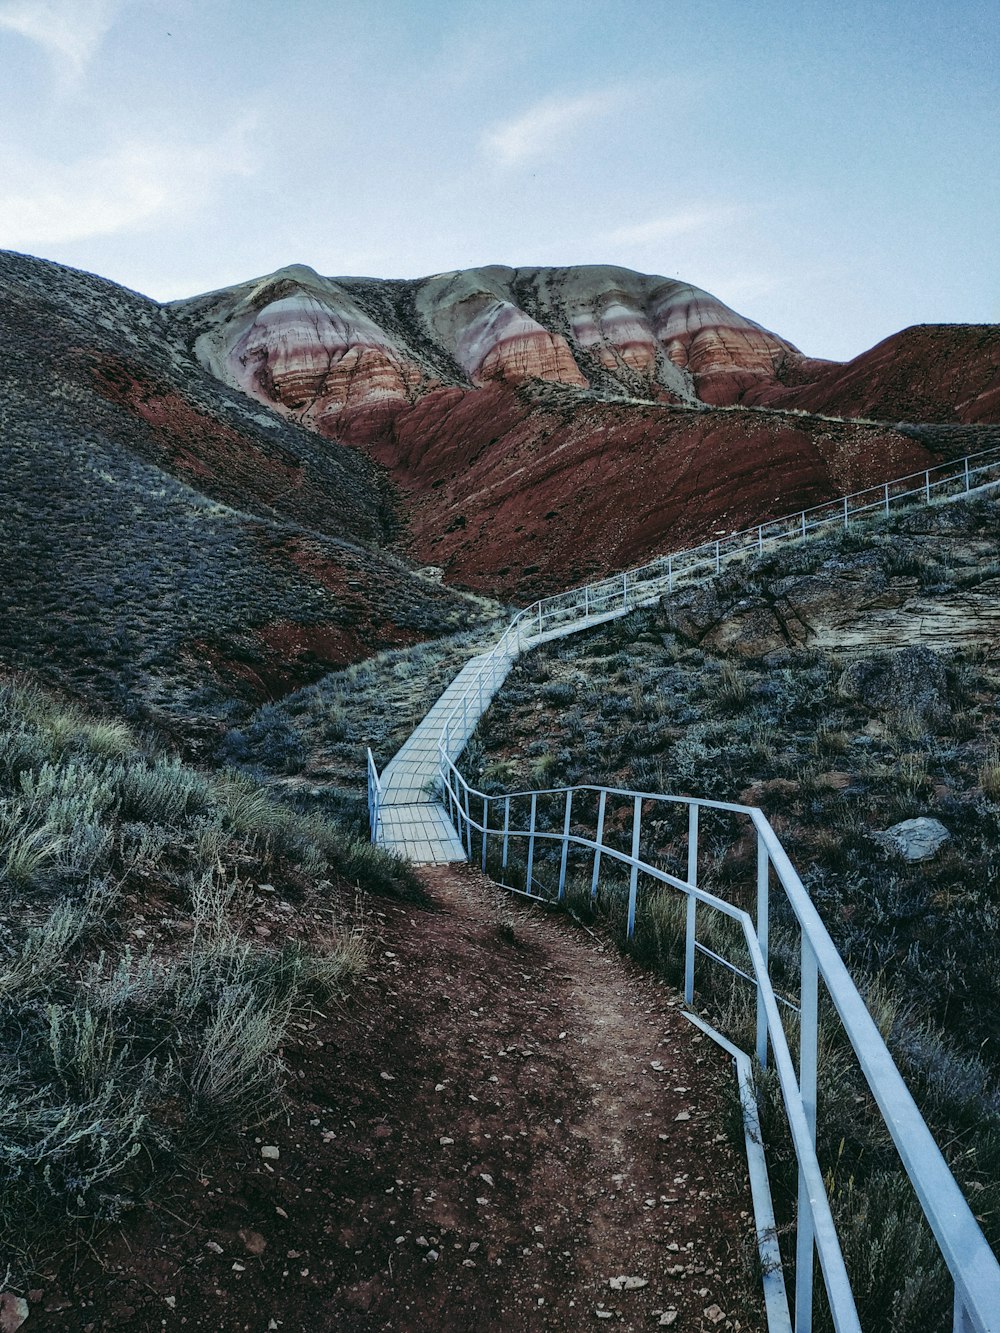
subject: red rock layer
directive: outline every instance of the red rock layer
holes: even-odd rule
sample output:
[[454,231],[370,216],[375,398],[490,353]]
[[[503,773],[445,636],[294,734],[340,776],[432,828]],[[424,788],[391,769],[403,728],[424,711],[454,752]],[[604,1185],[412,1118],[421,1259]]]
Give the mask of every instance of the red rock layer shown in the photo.
[[581,394],[537,388],[512,392],[499,386],[477,391],[439,390],[394,419],[393,438],[373,447],[372,454],[389,468],[410,514],[410,550],[416,559],[443,567],[448,581],[525,600],[748,525],[926,465],[931,455],[915,442],[888,429],[776,417],[748,411],[717,413],[594,401]]
[[788,387],[779,384],[761,385],[745,401],[793,407],[810,411],[894,421],[939,422],[983,424],[1000,422],[1000,327],[993,325],[926,325],[912,327],[893,335],[845,365],[827,363],[812,382]]

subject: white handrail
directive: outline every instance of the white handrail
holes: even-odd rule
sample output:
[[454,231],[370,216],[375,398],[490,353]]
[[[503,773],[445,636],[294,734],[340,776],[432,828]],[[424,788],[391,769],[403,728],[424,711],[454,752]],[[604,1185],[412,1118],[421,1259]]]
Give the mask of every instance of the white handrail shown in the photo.
[[[502,840],[502,870],[509,866],[509,843],[518,838],[528,843],[524,890],[513,890],[535,898],[531,869],[537,843],[554,845],[560,851],[557,899],[564,897],[570,846],[592,853],[595,867],[610,860],[630,871],[627,935],[634,933],[640,874],[740,923],[750,957],[758,1007],[757,1058],[765,1064],[771,1045],[800,1171],[799,1215],[796,1269],[796,1329],[801,1333],[810,1328],[812,1251],[815,1244],[836,1330],[861,1329],[815,1152],[816,1074],[818,1051],[818,993],[815,978],[822,979],[955,1284],[955,1333],[1000,1333],[1000,1268],[904,1082],[853,980],[765,814],[758,808],[727,802],[590,785],[490,795],[470,786],[442,744],[439,751],[442,789],[461,837],[471,846],[476,832],[484,867],[490,839]],[[689,818],[688,880],[679,879],[638,855],[643,807],[652,801],[684,806],[691,812],[718,810],[746,817],[758,835],[758,923],[742,909],[697,887],[698,817]],[[772,870],[799,925],[802,951],[799,1015],[800,1040],[799,1073],[795,1074],[767,964],[768,892]],[[557,808],[569,811],[578,792],[598,795],[602,812],[609,796],[632,802],[635,811],[631,855],[607,844],[601,830],[593,838],[572,831],[568,819],[550,829],[538,826],[539,797],[552,797]],[[694,960],[697,948],[696,913],[688,910],[685,941],[685,998],[690,1005],[694,996]],[[527,798],[531,804],[531,824],[522,829],[511,824],[511,802]],[[503,805],[503,818],[489,816],[494,803]],[[470,814],[473,803],[484,812],[481,821]]]
[[[725,565],[826,528],[848,528],[853,520],[890,510],[898,502],[928,503],[945,493],[957,497],[1000,484],[1000,447],[912,474],[691,548],[661,556],[645,565],[538,601],[518,612],[473,673],[444,720],[438,739],[440,789],[471,858],[473,832],[479,834],[482,865],[486,868],[488,839],[501,840],[505,868],[512,839],[528,840],[524,891],[533,897],[535,843],[556,843],[560,849],[559,898],[564,894],[569,847],[593,852],[593,889],[596,894],[601,861],[613,861],[629,868],[628,935],[635,929],[639,874],[683,893],[687,901],[685,937],[685,1000],[693,1003],[696,954],[719,958],[697,942],[697,904],[723,913],[740,923],[750,956],[757,995],[757,1056],[763,1065],[772,1050],[799,1164],[795,1333],[809,1333],[812,1313],[812,1255],[816,1247],[837,1333],[860,1328],[815,1153],[818,981],[825,984],[954,1281],[954,1333],[1000,1333],[1000,1269],[895,1065],[853,981],[766,817],[759,809],[726,802],[589,785],[490,796],[471,787],[454,764],[514,658],[546,637],[546,629],[562,633],[587,628],[653,602],[682,583],[701,583],[717,576]],[[757,832],[757,926],[745,912],[697,888],[698,818],[704,808],[747,816]],[[796,1077],[767,968],[770,871],[774,870],[799,925],[802,944],[799,1071]],[[643,803],[650,800],[682,805],[689,810],[688,880],[679,880],[638,856]],[[607,845],[602,834],[608,797],[633,801],[633,849],[630,856]],[[571,812],[574,793],[596,793],[600,804],[594,839],[571,832]],[[368,802],[373,841],[378,839],[382,801],[379,774],[368,749]],[[562,830],[538,828],[538,798],[559,795],[565,800]],[[510,826],[511,801],[528,798],[532,814],[528,830]],[[490,819],[491,802],[504,801],[504,820]],[[470,799],[482,804],[482,822],[472,819]]]

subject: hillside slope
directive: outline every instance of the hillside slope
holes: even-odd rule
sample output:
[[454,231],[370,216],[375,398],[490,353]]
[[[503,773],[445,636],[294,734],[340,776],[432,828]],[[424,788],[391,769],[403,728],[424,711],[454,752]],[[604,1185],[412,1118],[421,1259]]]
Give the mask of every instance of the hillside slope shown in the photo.
[[275,695],[382,647],[409,642],[480,617],[483,608],[422,577],[381,549],[397,524],[380,470],[356,452],[336,448],[218,384],[174,340],[158,305],[110,283],[22,256],[0,255],[0,594],[0,660],[187,734],[219,729],[241,705]]
[[[817,419],[816,412],[973,426],[998,416],[991,389],[996,339],[944,329],[938,337],[901,335],[846,366],[813,359],[691,284],[614,267],[518,268],[492,266],[410,281],[325,277],[296,264],[263,278],[168,306],[167,315],[199,361],[222,381],[329,438],[356,445],[385,466],[402,493],[409,524],[404,547],[416,558],[443,568],[445,580],[525,598],[641,561],[656,553],[892,477],[935,461],[933,441],[902,436],[892,427]],[[789,413],[717,411],[743,404],[795,409]]]

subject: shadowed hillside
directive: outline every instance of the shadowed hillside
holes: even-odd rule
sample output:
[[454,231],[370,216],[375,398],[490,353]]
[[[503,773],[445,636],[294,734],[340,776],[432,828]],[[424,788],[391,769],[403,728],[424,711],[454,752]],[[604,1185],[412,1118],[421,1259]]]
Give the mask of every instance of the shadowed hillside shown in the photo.
[[377,549],[391,537],[396,520],[379,470],[355,451],[339,449],[217,384],[172,339],[159,306],[110,283],[39,261],[0,255],[0,485],[5,503],[0,511],[0,658],[191,737],[206,727],[214,733],[240,715],[241,702],[269,698],[384,647],[408,643],[480,617],[482,608],[415,574],[403,562]]

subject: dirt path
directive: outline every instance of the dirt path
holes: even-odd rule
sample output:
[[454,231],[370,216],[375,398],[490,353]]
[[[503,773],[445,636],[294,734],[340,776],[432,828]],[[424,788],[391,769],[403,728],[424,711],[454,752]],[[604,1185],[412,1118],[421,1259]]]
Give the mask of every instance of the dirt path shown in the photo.
[[[721,1099],[733,1076],[724,1057],[679,1014],[675,994],[564,918],[518,904],[465,866],[426,869],[432,908],[378,902],[371,923],[379,936],[370,971],[342,1013],[318,1017],[286,1057],[293,1078],[288,1119],[269,1126],[228,1159],[206,1164],[197,1197],[164,1197],[101,1245],[32,1312],[36,1329],[185,1329],[459,1333],[565,1330],[604,1323],[624,1329],[760,1330],[763,1319],[744,1272],[752,1229],[744,1163],[723,1138]],[[608,1280],[621,1275],[645,1279],[644,1287],[613,1291]],[[263,1144],[279,1148],[277,1160],[261,1158]]]

